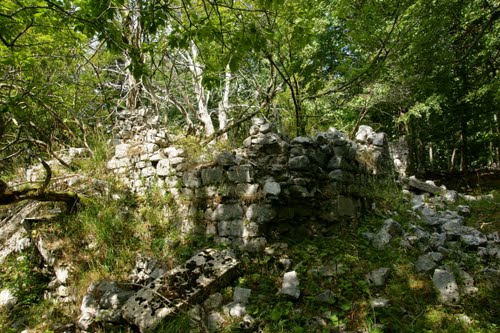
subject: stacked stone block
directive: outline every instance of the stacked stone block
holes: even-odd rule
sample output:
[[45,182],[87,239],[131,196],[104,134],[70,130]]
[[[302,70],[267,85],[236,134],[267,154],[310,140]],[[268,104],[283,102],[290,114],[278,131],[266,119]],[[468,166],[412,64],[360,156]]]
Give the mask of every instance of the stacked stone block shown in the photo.
[[368,207],[372,190],[393,178],[393,169],[385,134],[375,132],[367,126],[361,126],[355,141],[351,141],[341,132],[332,128],[325,132],[318,133],[313,137],[303,136],[287,141],[272,131],[272,126],[261,118],[253,119],[249,137],[244,140],[243,147],[230,152],[220,152],[214,157],[212,162],[201,165],[193,165],[183,148],[170,146],[165,147],[147,140],[122,142],[115,146],[115,155],[108,163],[108,167],[116,172],[127,186],[139,194],[144,194],[155,186],[165,195],[170,195],[175,203],[169,217],[178,223],[183,232],[201,232],[214,237],[216,241],[253,251],[263,248],[266,242],[264,235],[277,224],[291,221],[296,224],[312,220],[331,222],[355,218],[363,209]]

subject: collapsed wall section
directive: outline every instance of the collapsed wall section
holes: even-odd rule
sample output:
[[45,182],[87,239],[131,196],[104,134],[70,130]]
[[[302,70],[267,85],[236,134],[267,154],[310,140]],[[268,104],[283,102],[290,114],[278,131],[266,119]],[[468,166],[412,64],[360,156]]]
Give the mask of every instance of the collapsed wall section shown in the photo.
[[363,210],[368,208],[375,189],[393,179],[393,168],[385,133],[375,133],[369,126],[361,126],[354,141],[348,139],[344,133],[332,128],[325,132],[318,133],[313,137],[303,136],[287,141],[272,131],[272,125],[256,117],[250,130],[250,136],[243,142],[243,147],[229,152],[218,152],[211,162],[198,165],[193,163],[182,148],[170,146],[162,147],[163,138],[152,135],[144,137],[142,141],[121,141],[115,148],[115,156],[108,163],[108,168],[113,170],[132,191],[143,195],[155,187],[164,195],[170,196],[172,204],[166,207],[166,217],[175,222],[184,233],[196,232],[213,236],[215,240],[251,251],[257,251],[264,247],[268,231],[283,223],[298,224],[311,221],[333,222],[357,217]]

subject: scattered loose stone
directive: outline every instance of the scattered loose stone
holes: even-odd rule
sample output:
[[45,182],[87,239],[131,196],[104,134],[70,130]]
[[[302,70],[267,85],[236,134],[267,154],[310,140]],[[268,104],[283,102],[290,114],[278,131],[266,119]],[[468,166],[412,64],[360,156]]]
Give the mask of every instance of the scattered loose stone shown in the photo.
[[390,302],[388,299],[380,297],[370,300],[370,304],[372,307],[373,308],[384,308],[389,306]]
[[239,303],[243,304],[247,304],[252,291],[251,289],[245,288],[237,287],[234,289],[233,300],[233,301]]
[[437,265],[430,255],[426,254],[419,256],[416,263],[415,264],[415,268],[417,272],[427,272],[437,267]]
[[315,297],[315,301],[323,303],[333,304],[335,301],[335,294],[330,290],[328,290],[320,294]]
[[282,287],[280,291],[278,292],[281,294],[288,295],[296,299],[298,299],[300,295],[299,284],[299,280],[295,271],[291,271],[284,274],[283,278]]
[[208,315],[207,322],[208,330],[211,332],[215,332],[220,330],[225,321],[224,318],[221,313],[217,312],[213,312]]
[[12,309],[17,303],[17,299],[14,295],[11,290],[7,289],[4,289],[0,291],[0,308],[4,308],[8,310]]
[[371,272],[366,276],[366,280],[371,284],[378,287],[384,286],[386,282],[390,269],[385,267],[384,268],[380,268]]
[[435,269],[432,280],[435,288],[439,294],[438,296],[439,302],[448,305],[452,305],[457,304],[460,300],[459,289],[454,276],[449,272],[445,270],[441,269]]

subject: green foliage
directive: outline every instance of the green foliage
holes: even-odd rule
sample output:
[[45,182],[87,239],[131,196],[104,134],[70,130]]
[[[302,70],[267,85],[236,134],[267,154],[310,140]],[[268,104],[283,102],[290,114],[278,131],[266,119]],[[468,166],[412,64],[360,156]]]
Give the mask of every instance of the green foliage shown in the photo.
[[0,272],[0,284],[2,287],[10,290],[18,300],[17,304],[21,307],[28,307],[38,303],[42,298],[45,285],[49,280],[48,274],[37,267],[38,263],[41,259],[35,247],[31,246],[24,254],[16,257],[9,257],[2,265]]

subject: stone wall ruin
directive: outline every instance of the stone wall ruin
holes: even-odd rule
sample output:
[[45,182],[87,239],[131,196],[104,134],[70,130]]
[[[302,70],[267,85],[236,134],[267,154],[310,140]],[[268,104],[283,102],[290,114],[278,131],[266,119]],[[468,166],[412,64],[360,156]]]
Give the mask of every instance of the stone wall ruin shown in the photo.
[[250,135],[243,143],[243,147],[232,151],[218,152],[209,163],[195,164],[183,148],[167,145],[168,138],[164,133],[150,125],[141,128],[143,135],[130,124],[117,131],[119,140],[115,148],[115,155],[107,164],[132,191],[142,195],[155,188],[172,199],[172,205],[166,208],[166,217],[175,222],[183,232],[205,233],[217,241],[251,251],[262,249],[270,230],[282,232],[304,223],[317,222],[333,222],[355,218],[365,209],[369,209],[373,191],[393,179],[393,163],[389,153],[387,140],[384,133],[375,133],[369,126],[361,126],[354,141],[347,138],[345,134],[333,128],[325,132],[319,132],[313,137],[303,136],[287,141],[272,131],[272,125],[260,118],[254,118],[250,130]]

